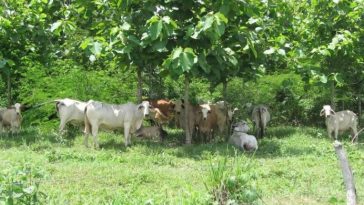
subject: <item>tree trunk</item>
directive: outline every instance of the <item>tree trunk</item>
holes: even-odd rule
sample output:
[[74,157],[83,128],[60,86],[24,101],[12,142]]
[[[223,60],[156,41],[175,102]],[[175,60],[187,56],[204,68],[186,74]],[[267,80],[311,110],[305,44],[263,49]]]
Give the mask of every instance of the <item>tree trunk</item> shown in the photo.
[[11,84],[11,79],[10,72],[7,77],[8,77],[7,80],[7,88],[8,106],[11,106],[12,104],[12,96],[11,91],[12,93]]
[[361,124],[361,120],[362,108],[362,101],[361,94],[359,94],[358,97],[358,114],[359,126]]
[[334,143],[334,147],[337,155],[340,162],[343,176],[346,189],[347,193],[347,205],[356,205],[356,191],[354,181],[354,179],[349,163],[344,150],[341,143],[339,141],[335,141]]
[[190,130],[192,129],[194,129],[189,127],[189,108],[190,110],[189,103],[189,78],[188,74],[185,74],[185,92],[184,92],[185,116],[186,116],[184,120],[185,120],[185,130],[186,140],[186,144],[192,144],[192,138]]
[[227,99],[227,86],[228,82],[227,81],[223,81],[223,92],[222,90],[223,94],[222,92],[223,96],[223,99],[226,103]]
[[335,103],[336,99],[336,93],[335,82],[333,81],[331,81],[331,86],[330,84],[331,88],[331,107],[334,108],[332,109],[336,111],[336,101]]
[[137,68],[137,99],[138,103],[141,103],[142,101],[142,88],[143,84],[142,75],[141,69]]

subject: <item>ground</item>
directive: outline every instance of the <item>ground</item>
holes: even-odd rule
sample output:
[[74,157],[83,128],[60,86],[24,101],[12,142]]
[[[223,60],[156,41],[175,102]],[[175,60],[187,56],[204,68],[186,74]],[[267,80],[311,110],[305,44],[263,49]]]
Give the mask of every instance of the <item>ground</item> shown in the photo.
[[[227,164],[222,172],[226,175],[233,175],[231,166],[242,170],[243,176],[252,176],[247,179],[250,188],[257,190],[259,197],[253,203],[278,205],[291,204],[345,204],[345,189],[339,164],[331,141],[323,129],[303,127],[277,127],[268,129],[268,136],[259,141],[259,150],[255,153],[245,153],[225,143],[198,144],[187,146],[182,144],[183,138],[180,131],[168,129],[169,137],[164,143],[133,138],[133,146],[124,148],[123,137],[118,133],[100,133],[101,150],[83,147],[83,136],[75,130],[76,136],[72,137],[66,136],[61,137],[57,133],[50,131],[46,132],[31,128],[26,129],[20,134],[16,136],[2,136],[0,143],[0,170],[1,175],[0,200],[5,200],[4,196],[8,196],[5,190],[6,179],[11,178],[14,182],[19,176],[19,170],[31,170],[31,174],[23,174],[29,177],[23,180],[25,189],[30,184],[39,183],[38,192],[46,195],[37,195],[38,199],[49,204],[210,204],[215,199],[212,195],[213,186],[214,168],[221,162],[226,160]],[[360,143],[356,145],[351,145],[349,140],[345,135],[340,138],[343,142],[354,172],[359,204],[363,204],[364,190],[364,146]],[[237,164],[232,164],[235,159],[239,159]]]

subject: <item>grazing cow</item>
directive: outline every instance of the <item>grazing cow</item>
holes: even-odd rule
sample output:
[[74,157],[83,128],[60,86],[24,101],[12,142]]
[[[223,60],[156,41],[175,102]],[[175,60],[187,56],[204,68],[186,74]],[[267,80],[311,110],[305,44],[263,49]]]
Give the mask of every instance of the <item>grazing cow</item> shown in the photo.
[[196,124],[197,126],[199,122],[198,121],[199,119],[197,115],[200,109],[200,106],[198,105],[192,105],[189,101],[188,106],[189,104],[189,109],[187,117],[186,116],[185,109],[186,103],[183,99],[181,100],[177,100],[175,103],[174,111],[175,113],[175,119],[176,127],[181,128],[185,130],[186,126],[185,127],[186,118],[189,125],[189,129],[188,131],[191,137],[192,137],[195,132]]
[[153,126],[149,127],[142,127],[137,130],[135,134],[137,138],[138,137],[148,138],[155,139],[157,137],[160,141],[164,141],[163,140],[167,133],[161,128],[163,127],[156,126]]
[[351,130],[351,134],[353,141],[357,133],[358,118],[356,114],[349,110],[341,111],[335,113],[333,109],[332,109],[330,105],[324,105],[322,111],[321,109],[320,116],[321,116],[325,115],[325,119],[326,117],[325,123],[327,127],[327,131],[329,136],[332,137],[332,132],[334,132],[334,135],[336,141],[337,139],[338,133],[343,132],[347,130]]
[[252,119],[255,124],[256,134],[256,135],[258,138],[262,138],[264,136],[266,127],[268,122],[270,121],[270,114],[268,110],[268,107],[264,105],[257,105],[259,106],[255,106],[252,113]]
[[85,110],[85,142],[84,140],[85,146],[88,146],[88,135],[90,131],[93,136],[96,149],[99,145],[97,138],[98,131],[100,126],[111,129],[124,128],[125,146],[131,145],[131,138],[130,134],[134,132],[141,127],[144,117],[149,116],[149,110],[151,107],[148,101],[144,101],[140,104],[136,105],[132,103],[117,105],[108,104],[91,100],[87,104]]
[[86,103],[84,102],[79,101],[67,98],[63,99],[55,100],[56,104],[56,108],[59,115],[60,121],[59,130],[61,133],[63,132],[65,127],[68,122],[75,123],[83,123],[84,121],[84,110],[86,106]]
[[19,132],[19,130],[21,126],[22,117],[21,112],[21,104],[17,103],[14,104],[14,105],[8,108],[1,108],[0,111],[0,131],[4,130],[3,129],[3,127],[10,127],[12,133]]
[[249,130],[249,128],[246,122],[242,120],[242,121],[239,122],[234,124],[233,127],[233,133],[230,138],[229,141],[229,143],[240,148],[241,149],[247,151],[253,151],[258,149],[258,144],[256,138],[252,135],[247,134],[247,133]]

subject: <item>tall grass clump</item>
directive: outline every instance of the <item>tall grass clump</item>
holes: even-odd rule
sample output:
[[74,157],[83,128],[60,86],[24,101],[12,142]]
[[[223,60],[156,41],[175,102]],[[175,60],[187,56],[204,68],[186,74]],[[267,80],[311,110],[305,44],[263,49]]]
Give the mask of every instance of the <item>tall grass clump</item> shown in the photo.
[[207,181],[205,184],[211,195],[213,204],[259,204],[261,196],[260,191],[256,186],[255,182],[256,180],[256,174],[254,170],[254,166],[248,158],[243,155],[238,157],[236,153],[235,158],[229,159],[226,157],[215,162],[211,162],[209,168],[209,174],[207,177]]
[[11,167],[0,171],[0,204],[5,204],[9,205],[18,204],[27,204],[31,205],[36,204],[45,204],[46,194],[39,190],[40,181],[44,177],[44,173],[41,169],[32,167],[26,164],[24,165],[20,165],[15,167]]

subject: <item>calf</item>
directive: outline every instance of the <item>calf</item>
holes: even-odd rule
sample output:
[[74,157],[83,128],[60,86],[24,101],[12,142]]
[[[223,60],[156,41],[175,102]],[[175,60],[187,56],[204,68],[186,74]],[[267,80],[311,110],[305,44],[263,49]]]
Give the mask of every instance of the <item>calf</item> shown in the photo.
[[264,136],[266,127],[268,122],[270,121],[270,114],[267,106],[263,105],[259,105],[255,107],[254,108],[252,114],[252,119],[255,124],[256,135],[258,138],[262,138]]
[[136,137],[150,138],[153,139],[157,138],[161,141],[163,141],[163,140],[167,134],[162,128],[163,127],[156,126],[152,126],[150,127],[142,127],[137,130],[135,134]]
[[258,144],[256,138],[252,135],[247,134],[248,130],[249,132],[249,127],[245,121],[241,121],[239,122],[234,124],[233,127],[233,133],[230,138],[229,141],[229,143],[240,148],[241,149],[247,151],[254,151],[258,149]]
[[90,131],[93,136],[96,149],[99,145],[97,138],[98,131],[100,126],[102,126],[111,129],[124,128],[124,139],[125,146],[131,145],[131,138],[130,134],[134,132],[141,127],[144,117],[149,116],[149,111],[151,107],[148,101],[144,101],[140,104],[137,105],[132,103],[128,103],[119,105],[115,105],[98,102],[90,100],[87,104],[85,110],[85,134],[86,132],[84,144],[88,147],[88,135]]
[[61,133],[63,132],[65,127],[68,122],[75,123],[84,123],[84,117],[85,119],[84,112],[86,105],[86,103],[81,101],[74,100],[72,99],[66,98],[64,99],[53,100],[56,102],[56,109],[59,115],[60,121],[59,130]]
[[327,128],[328,136],[332,137],[332,133],[334,132],[334,137],[336,141],[337,139],[338,133],[341,132],[348,130],[351,130],[351,134],[353,141],[357,133],[358,118],[356,114],[349,110],[341,111],[335,113],[333,109],[332,109],[330,105],[324,105],[322,111],[321,109],[320,116],[326,115],[325,116],[326,119],[325,122]]
[[3,129],[3,127],[10,127],[12,133],[19,132],[21,125],[22,118],[21,111],[21,106],[19,103],[15,103],[14,105],[6,109],[7,108],[4,108],[0,109],[0,131],[4,130]]

